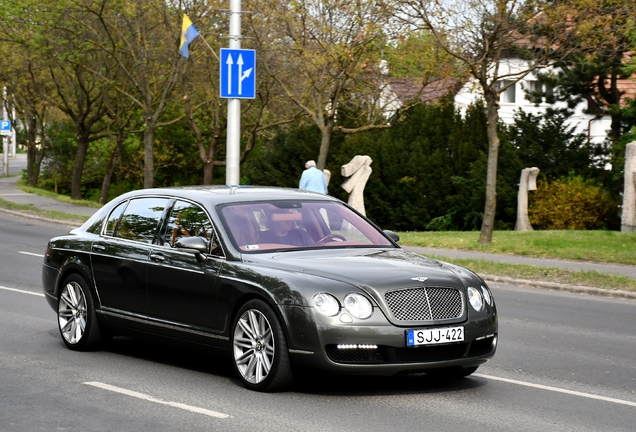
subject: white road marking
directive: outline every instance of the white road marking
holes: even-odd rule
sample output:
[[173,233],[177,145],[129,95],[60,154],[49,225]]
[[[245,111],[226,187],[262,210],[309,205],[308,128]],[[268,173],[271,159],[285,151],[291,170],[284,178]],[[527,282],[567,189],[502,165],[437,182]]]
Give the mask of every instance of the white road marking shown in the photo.
[[481,374],[472,374],[472,376],[495,380],[513,384],[561,393],[603,401],[636,407],[636,402],[634,402],[618,399],[595,395],[593,394],[569,390],[556,387],[541,385],[527,382],[504,378]]
[[44,294],[40,293],[23,290],[12,288],[6,287],[4,286],[0,286],[0,289],[22,293],[27,294],[44,297]]
[[42,258],[43,256],[43,254],[32,253],[30,252],[22,251],[18,251],[18,253],[26,255],[28,255]]
[[217,418],[230,418],[230,415],[217,412],[198,407],[188,405],[180,403],[168,401],[164,401],[145,394],[110,385],[99,382],[84,382],[84,384],[115,392],[147,401],[170,406],[182,409],[196,413],[202,414]]

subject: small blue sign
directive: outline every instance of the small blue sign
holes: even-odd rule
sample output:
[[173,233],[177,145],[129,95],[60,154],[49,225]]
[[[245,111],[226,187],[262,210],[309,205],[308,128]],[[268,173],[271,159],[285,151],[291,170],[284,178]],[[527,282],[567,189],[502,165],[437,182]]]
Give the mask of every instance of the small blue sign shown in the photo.
[[407,333],[407,346],[413,346],[415,345],[414,336],[414,331],[412,330],[408,330]]
[[0,133],[3,135],[11,135],[12,131],[11,123],[10,120],[0,120]]
[[220,58],[220,98],[255,99],[256,76],[255,50],[237,49],[230,49],[222,48]]

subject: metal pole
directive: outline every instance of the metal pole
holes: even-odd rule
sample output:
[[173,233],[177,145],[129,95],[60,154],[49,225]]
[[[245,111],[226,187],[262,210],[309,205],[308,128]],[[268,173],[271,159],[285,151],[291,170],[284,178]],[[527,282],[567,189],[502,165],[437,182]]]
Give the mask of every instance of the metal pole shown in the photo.
[[[8,177],[9,173],[9,141],[8,136],[3,136],[3,175]],[[2,107],[3,119],[8,119],[8,114],[6,108],[6,97],[7,93],[6,91],[6,87],[3,87],[3,100]]]
[[16,157],[17,149],[17,138],[16,125],[17,121],[16,120],[16,116],[15,107],[13,107],[12,112],[13,110],[12,121],[12,133],[10,142],[11,144],[11,156],[15,158]]
[[[241,127],[240,123],[241,107],[240,99],[228,99],[227,127],[226,162],[226,185],[238,185],[240,180],[240,147]],[[230,0],[229,49],[241,49],[241,0]]]
[[9,168],[8,161],[8,136],[3,136],[3,176],[6,176],[5,177],[9,175],[8,168]]

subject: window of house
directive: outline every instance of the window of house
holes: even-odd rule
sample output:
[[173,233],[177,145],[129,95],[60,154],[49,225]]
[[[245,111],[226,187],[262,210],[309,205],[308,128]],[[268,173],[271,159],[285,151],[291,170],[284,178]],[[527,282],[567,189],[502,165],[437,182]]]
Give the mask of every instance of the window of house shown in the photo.
[[[551,98],[554,94],[554,85],[544,83],[540,84],[537,80],[528,80],[523,83],[523,88],[525,92],[525,99],[531,102],[538,102],[536,103],[546,102],[545,98]],[[532,93],[537,93],[539,92],[541,93],[541,97],[533,96]]]
[[510,80],[500,80],[499,83],[499,88],[502,89],[507,86],[510,86],[500,92],[500,103],[506,103],[510,104],[516,102],[516,83]]

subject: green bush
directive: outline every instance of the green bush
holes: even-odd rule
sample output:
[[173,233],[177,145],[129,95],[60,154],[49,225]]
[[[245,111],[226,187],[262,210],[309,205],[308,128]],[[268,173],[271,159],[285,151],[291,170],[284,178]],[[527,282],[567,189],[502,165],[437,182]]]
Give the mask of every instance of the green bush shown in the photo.
[[549,182],[545,181],[540,183],[536,191],[529,194],[529,219],[535,229],[552,230],[590,230],[607,228],[606,223],[617,210],[617,205],[602,188],[592,181],[586,180],[578,176],[573,176]]

